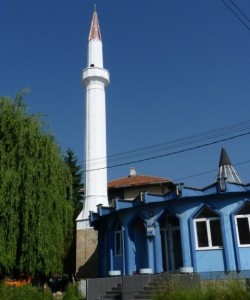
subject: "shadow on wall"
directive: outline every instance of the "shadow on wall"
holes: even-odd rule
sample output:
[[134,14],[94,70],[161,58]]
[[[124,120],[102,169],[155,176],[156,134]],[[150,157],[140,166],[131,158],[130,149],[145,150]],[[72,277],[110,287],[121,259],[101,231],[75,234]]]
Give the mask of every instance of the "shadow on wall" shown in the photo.
[[94,252],[86,262],[84,265],[80,266],[76,274],[76,279],[78,280],[88,278],[97,278],[98,276],[98,252],[97,247]]

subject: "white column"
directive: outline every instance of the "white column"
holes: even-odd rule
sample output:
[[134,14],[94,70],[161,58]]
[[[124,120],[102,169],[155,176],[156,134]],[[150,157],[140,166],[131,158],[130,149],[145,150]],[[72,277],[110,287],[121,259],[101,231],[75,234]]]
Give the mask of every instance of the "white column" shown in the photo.
[[97,212],[97,205],[108,206],[107,185],[107,166],[106,133],[106,115],[105,92],[105,88],[109,83],[109,72],[103,68],[103,56],[101,35],[96,11],[94,11],[89,36],[88,47],[87,68],[83,70],[82,82],[86,90],[86,104],[85,127],[85,164],[84,169],[85,175],[84,196],[85,194],[84,207],[77,219],[77,229],[85,229],[88,225],[89,212],[92,211]]
[[105,93],[105,88],[109,83],[109,72],[101,68],[96,68],[88,68],[83,71],[83,83],[86,88],[86,122],[85,145],[85,159],[86,163],[85,168],[85,197],[84,218],[89,216],[89,211],[97,211],[97,205],[101,204],[107,207],[108,203],[107,190],[107,165],[106,134],[106,116]]

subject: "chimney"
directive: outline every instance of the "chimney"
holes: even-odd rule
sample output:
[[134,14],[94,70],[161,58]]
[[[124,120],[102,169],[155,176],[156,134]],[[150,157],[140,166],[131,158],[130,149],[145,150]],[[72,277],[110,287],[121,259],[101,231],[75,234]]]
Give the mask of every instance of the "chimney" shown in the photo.
[[131,167],[130,170],[130,175],[128,176],[132,177],[130,176],[135,176],[136,174],[136,169],[133,167]]

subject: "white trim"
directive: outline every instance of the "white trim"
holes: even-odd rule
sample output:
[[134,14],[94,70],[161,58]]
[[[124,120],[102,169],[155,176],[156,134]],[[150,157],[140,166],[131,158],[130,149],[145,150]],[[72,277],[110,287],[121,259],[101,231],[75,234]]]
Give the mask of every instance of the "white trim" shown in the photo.
[[153,272],[151,268],[143,268],[139,269],[139,274],[152,274]]
[[185,274],[192,274],[193,272],[193,267],[180,267],[179,270],[180,273]]
[[250,244],[242,244],[240,243],[239,232],[237,219],[245,219],[245,217],[248,221],[249,231],[250,229],[250,214],[241,214],[237,215],[237,213],[235,216],[235,220],[237,237],[238,246],[241,248],[248,247],[250,247]]
[[120,276],[121,275],[121,271],[119,270],[110,270],[109,272],[109,276]]
[[[195,242],[196,250],[208,250],[223,249],[223,246],[212,246],[212,237],[211,232],[210,221],[219,220],[220,222],[220,218],[218,217],[209,217],[207,218],[196,218],[195,217],[194,222]],[[207,235],[208,241],[208,246],[204,247],[200,247],[198,243],[198,237],[197,228],[196,224],[200,222],[205,222],[206,226]]]

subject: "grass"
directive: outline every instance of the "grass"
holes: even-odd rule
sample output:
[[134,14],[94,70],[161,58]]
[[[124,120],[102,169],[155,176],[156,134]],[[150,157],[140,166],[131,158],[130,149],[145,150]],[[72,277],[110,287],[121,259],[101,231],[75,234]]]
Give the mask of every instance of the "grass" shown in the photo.
[[242,282],[235,280],[230,280],[219,284],[209,283],[208,285],[201,287],[196,287],[190,288],[186,287],[184,288],[180,285],[175,286],[170,288],[171,287],[166,287],[165,291],[159,293],[154,296],[153,300],[194,300],[192,299],[199,300],[245,300],[250,299],[250,293],[242,284]]

